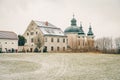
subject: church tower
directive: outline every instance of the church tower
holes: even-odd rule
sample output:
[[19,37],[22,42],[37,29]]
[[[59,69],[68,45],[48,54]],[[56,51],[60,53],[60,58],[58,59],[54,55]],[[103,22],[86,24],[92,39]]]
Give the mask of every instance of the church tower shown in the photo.
[[87,34],[87,44],[88,50],[93,50],[94,48],[94,34],[91,27],[91,23],[89,26],[89,30]]

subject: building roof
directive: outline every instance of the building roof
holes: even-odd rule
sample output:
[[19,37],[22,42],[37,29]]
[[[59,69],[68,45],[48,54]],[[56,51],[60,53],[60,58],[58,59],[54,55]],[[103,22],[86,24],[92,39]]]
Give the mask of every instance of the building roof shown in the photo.
[[79,27],[75,26],[71,26],[67,28],[66,28],[64,32],[66,33],[70,33],[73,32],[74,33],[78,33],[79,31]]
[[81,35],[85,34],[82,28],[82,23],[79,28],[76,23],[78,21],[74,18],[74,14],[73,17],[71,21],[71,26],[66,28],[64,32],[67,33],[78,33],[79,35],[83,34]]
[[39,21],[34,21],[38,26],[42,27],[46,27],[57,28],[57,27],[50,23],[46,21],[47,22]]
[[13,32],[9,31],[0,31],[0,39],[12,39],[17,40],[18,38],[17,34]]
[[85,34],[82,28],[82,24],[80,24],[80,28],[78,34],[81,35],[81,34]]
[[95,34],[92,32],[92,30],[91,26],[90,24],[89,30],[87,34],[88,36],[93,35]]
[[58,28],[52,24],[48,22],[35,21],[35,22],[38,26],[40,30],[41,30],[44,35],[53,36],[65,36],[64,32],[59,28]]

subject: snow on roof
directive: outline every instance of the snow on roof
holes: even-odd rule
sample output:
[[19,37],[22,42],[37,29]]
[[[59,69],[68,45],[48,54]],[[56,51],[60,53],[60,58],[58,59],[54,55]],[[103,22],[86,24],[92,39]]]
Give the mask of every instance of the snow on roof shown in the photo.
[[13,32],[9,31],[0,31],[0,39],[18,39],[17,34]]
[[59,28],[58,28],[50,23],[48,22],[34,21],[38,26],[40,30],[41,30],[44,35],[48,35],[61,36],[65,36],[64,32]]
[[43,33],[45,35],[55,35],[58,36],[56,35],[61,36],[65,36],[63,32],[60,28],[52,28],[44,27],[40,27],[40,29]]
[[[53,27],[52,28],[54,27],[55,28],[57,27],[48,22],[38,21],[34,21],[38,26],[42,26],[47,27],[45,26],[49,27]],[[47,22],[47,26],[46,24]]]

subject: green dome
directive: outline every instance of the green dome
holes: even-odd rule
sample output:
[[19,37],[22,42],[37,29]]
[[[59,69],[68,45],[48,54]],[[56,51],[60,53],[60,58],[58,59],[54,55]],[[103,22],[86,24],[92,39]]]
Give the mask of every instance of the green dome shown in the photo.
[[80,24],[79,31],[78,35],[79,34],[80,35],[83,34],[81,35],[85,34],[82,28],[82,24]]
[[90,24],[89,30],[87,34],[88,36],[93,35],[95,34],[92,32],[92,30],[91,26]]
[[71,26],[76,26],[76,22],[77,22],[75,18],[73,16],[73,19],[71,21]]
[[71,26],[67,28],[66,28],[64,32],[67,33],[71,32],[78,33],[79,31],[79,27],[75,26]]

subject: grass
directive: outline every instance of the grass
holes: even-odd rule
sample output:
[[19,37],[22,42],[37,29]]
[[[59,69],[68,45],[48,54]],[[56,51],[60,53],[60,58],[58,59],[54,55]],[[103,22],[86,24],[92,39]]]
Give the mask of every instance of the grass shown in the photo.
[[33,53],[30,54],[20,53],[15,54],[11,53],[13,54],[0,54],[0,80],[120,80],[120,55],[114,54],[102,54],[84,53],[80,54],[76,53],[77,54],[56,53],[41,54],[35,53],[37,54]]

